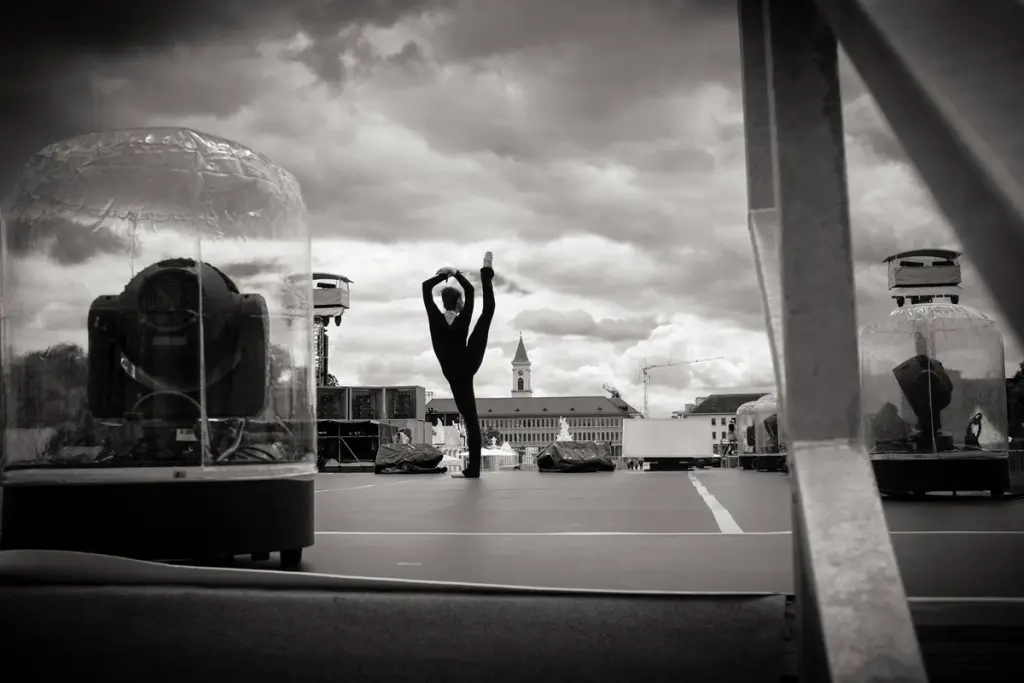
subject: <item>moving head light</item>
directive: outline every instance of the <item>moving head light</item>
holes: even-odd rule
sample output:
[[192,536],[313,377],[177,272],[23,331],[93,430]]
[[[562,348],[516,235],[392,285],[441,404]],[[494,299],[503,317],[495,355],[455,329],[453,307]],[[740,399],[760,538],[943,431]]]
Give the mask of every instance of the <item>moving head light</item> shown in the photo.
[[199,405],[205,400],[207,418],[251,418],[262,413],[267,399],[269,315],[266,302],[261,295],[240,293],[235,283],[216,267],[190,259],[178,258],[157,262],[133,277],[120,295],[101,295],[91,305],[88,318],[89,340],[88,403],[94,417],[102,419],[137,417],[190,423],[200,417]]
[[919,354],[894,367],[892,372],[917,419],[917,426],[919,433],[916,438],[918,451],[947,451],[955,449],[952,436],[941,432],[941,411],[951,404],[953,385],[941,362],[926,355]]
[[774,413],[761,422],[766,430],[767,437],[764,449],[766,453],[775,453],[779,452],[780,448],[778,437],[778,420],[777,413]]

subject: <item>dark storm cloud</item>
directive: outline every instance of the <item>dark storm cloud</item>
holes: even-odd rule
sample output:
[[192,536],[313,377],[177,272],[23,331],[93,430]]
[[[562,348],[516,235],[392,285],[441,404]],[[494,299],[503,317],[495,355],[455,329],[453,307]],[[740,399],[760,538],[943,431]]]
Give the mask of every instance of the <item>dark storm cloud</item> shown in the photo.
[[658,325],[653,315],[627,319],[607,319],[597,320],[590,314],[582,310],[568,311],[557,311],[549,309],[526,310],[518,314],[512,322],[513,326],[536,333],[559,337],[568,336],[578,336],[613,342],[628,341],[640,341],[648,338],[650,334]]
[[496,273],[494,277],[494,283],[496,290],[512,294],[528,295],[532,292],[525,287],[519,284],[506,276]]
[[355,23],[390,25],[407,14],[446,5],[436,0],[223,0],[216,2],[201,0],[180,0],[176,2],[142,3],[125,0],[102,0],[69,4],[57,12],[42,3],[29,3],[4,20],[0,38],[5,44],[34,49],[59,46],[71,52],[102,54],[117,54],[145,49],[157,49],[181,43],[250,43],[257,38],[287,38],[302,30],[315,39],[331,39],[345,26]]
[[[527,295],[531,293],[528,289],[513,279],[500,273],[494,273],[493,284],[496,293],[501,292],[509,294]],[[479,286],[479,270],[471,268],[463,268],[462,271],[467,274],[467,277],[474,285]]]
[[[357,297],[359,302],[374,303],[391,303],[402,306],[404,310],[415,310],[418,315],[422,310],[420,282],[421,274],[406,278],[389,278],[377,281],[373,287],[365,288],[360,286]],[[515,295],[527,295],[531,293],[530,289],[523,285],[515,278],[511,278],[500,273],[496,273],[493,282],[496,295],[504,294]],[[478,269],[461,269],[475,289],[478,302],[481,295]],[[439,285],[435,290],[435,296],[439,292],[443,285]],[[451,280],[447,284],[458,287],[457,283]]]
[[[582,37],[599,39],[605,46],[613,46],[617,40],[632,47],[643,46],[645,36],[637,35],[637,28],[661,24],[663,34],[672,34],[677,38],[674,58],[670,62],[649,60],[649,70],[663,72],[677,78],[686,76],[707,65],[712,70],[735,71],[739,61],[735,3],[709,0],[560,0],[556,3],[546,0],[461,0],[449,21],[440,29],[445,38],[445,56],[460,61],[472,61],[511,54],[527,50],[567,44]],[[619,57],[619,67],[608,71],[609,80],[620,81],[634,68],[625,57],[643,58],[651,55],[650,51],[632,55],[619,53],[607,55],[607,64]],[[648,49],[660,50],[664,45]]]
[[116,232],[106,226],[90,227],[57,218],[49,218],[31,222],[14,220],[7,223],[7,247],[12,255],[45,255],[60,265],[69,266],[81,264],[99,255],[128,252],[131,245],[131,237]]
[[273,260],[255,260],[251,261],[237,262],[218,266],[221,271],[236,282],[243,281],[250,278],[256,277],[266,272],[274,273],[279,271],[279,265],[277,261]]
[[[238,58],[252,53],[260,39],[291,37],[301,30],[310,37],[322,57],[322,76],[332,77],[327,54],[332,46],[341,49],[335,38],[344,27],[353,24],[390,25],[406,14],[445,5],[444,0],[226,0],[222,1],[194,0],[154,3],[109,0],[63,4],[58,12],[43,3],[24,3],[0,23],[0,130],[5,131],[0,146],[0,187],[8,187],[15,172],[31,153],[56,140],[109,127],[125,107],[167,114],[189,113],[187,109],[222,115],[236,110],[251,98],[259,86],[258,78],[242,69],[229,73],[185,59],[193,51],[218,46],[223,58]],[[107,100],[95,79],[101,76],[118,79],[117,102]],[[164,80],[136,65],[160,61]],[[138,125],[118,120],[113,125]],[[183,68],[174,69],[176,55]],[[208,78],[217,82],[202,84]]]
[[490,152],[503,159],[522,161],[575,156],[608,149],[609,145],[677,137],[685,113],[665,106],[668,99],[703,83],[719,83],[734,91],[739,87],[739,47],[734,3],[609,0],[563,0],[554,3],[543,0],[466,0],[427,33],[433,56],[441,65],[457,64],[509,76],[524,95],[521,105],[496,109],[476,100],[438,91],[428,106],[396,107],[398,118],[429,136],[432,145],[442,152]]
[[665,248],[647,253],[654,263],[626,268],[621,265],[626,257],[620,253],[599,254],[577,259],[566,259],[551,250],[541,250],[531,262],[531,279],[538,285],[555,293],[598,298],[632,309],[648,311],[663,317],[688,312],[708,319],[731,322],[753,330],[763,329],[764,321],[753,258],[747,243],[718,235],[720,242],[685,248]]

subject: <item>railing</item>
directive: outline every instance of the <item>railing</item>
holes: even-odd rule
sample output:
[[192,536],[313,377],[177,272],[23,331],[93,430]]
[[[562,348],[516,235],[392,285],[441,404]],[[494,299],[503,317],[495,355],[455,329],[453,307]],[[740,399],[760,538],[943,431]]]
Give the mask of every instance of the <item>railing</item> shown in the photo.
[[780,392],[793,449],[793,527],[802,681],[927,681],[926,673],[870,464],[859,440],[860,398],[844,138],[838,75],[836,35],[942,209],[1018,337],[1024,337],[1024,298],[1019,295],[1024,256],[1024,131],[1019,122],[1024,96],[1024,2],[1005,0],[966,3],[961,0],[739,0],[748,178],[748,216]]

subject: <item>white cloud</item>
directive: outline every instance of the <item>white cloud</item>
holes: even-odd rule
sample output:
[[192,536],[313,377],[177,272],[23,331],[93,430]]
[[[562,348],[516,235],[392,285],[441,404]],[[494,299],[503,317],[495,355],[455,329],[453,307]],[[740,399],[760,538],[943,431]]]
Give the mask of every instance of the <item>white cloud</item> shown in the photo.
[[[528,345],[536,394],[596,394],[607,381],[638,407],[643,402],[637,367],[643,361],[725,356],[726,361],[655,371],[651,407],[663,414],[719,387],[771,383],[771,366],[746,228],[744,160],[735,17],[716,3],[689,2],[676,14],[659,4],[610,1],[469,3],[331,37],[273,32],[249,46],[182,48],[166,57],[124,56],[92,63],[98,106],[114,125],[184,125],[239,141],[269,156],[299,176],[313,214],[314,266],[352,277],[352,309],[330,334],[332,369],[344,383],[416,383],[443,394],[445,386],[430,349],[419,285],[442,264],[475,270],[485,250],[494,250],[501,283],[488,354],[478,379],[477,395],[507,395],[512,383],[509,364],[521,330]],[[890,308],[881,258],[900,249],[958,244],[848,65],[844,62],[849,179],[861,321],[877,318]],[[127,277],[124,255],[108,254],[59,270],[38,260],[25,264],[36,342],[81,336],[75,311],[98,293],[117,293]],[[207,259],[268,261],[281,256],[271,247],[252,245],[244,250],[203,252]],[[992,302],[967,263],[965,301],[991,312]],[[333,60],[341,60],[341,82],[323,79]],[[1019,345],[1012,344],[1006,364],[1019,363]],[[266,280],[242,280],[244,286],[267,286]]]

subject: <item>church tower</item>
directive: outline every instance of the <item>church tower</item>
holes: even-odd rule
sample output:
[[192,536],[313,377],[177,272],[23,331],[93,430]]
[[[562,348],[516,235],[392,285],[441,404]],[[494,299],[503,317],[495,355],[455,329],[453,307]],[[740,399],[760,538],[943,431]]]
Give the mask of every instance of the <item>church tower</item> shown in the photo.
[[531,372],[531,363],[528,357],[521,334],[516,352],[512,362],[512,397],[532,397]]

